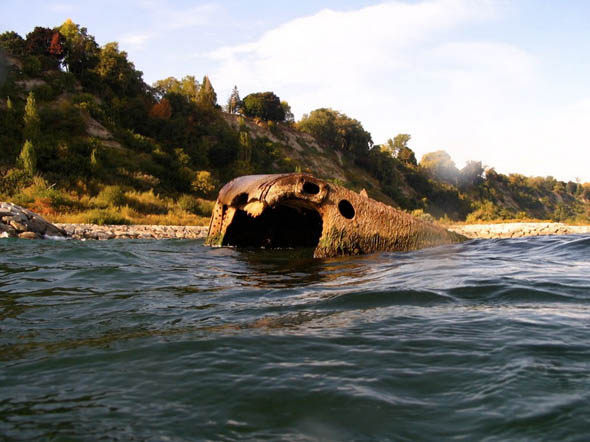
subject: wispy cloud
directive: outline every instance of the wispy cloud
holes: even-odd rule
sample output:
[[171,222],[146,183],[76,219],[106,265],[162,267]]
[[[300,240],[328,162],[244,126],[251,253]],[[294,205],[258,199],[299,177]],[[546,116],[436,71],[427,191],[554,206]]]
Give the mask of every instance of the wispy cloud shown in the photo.
[[141,33],[137,34],[126,34],[121,37],[120,41],[123,45],[130,46],[137,48],[143,48],[148,40],[152,38],[152,34],[146,33]]
[[[217,83],[230,87],[237,83],[242,93],[271,89],[289,101],[297,115],[320,107],[331,106],[361,120],[377,143],[400,132],[412,133],[412,146],[419,155],[440,148],[447,149],[460,165],[468,159],[481,160],[504,171],[520,171],[531,174],[542,174],[552,168],[545,159],[522,153],[533,143],[542,143],[540,132],[548,140],[565,128],[586,140],[590,139],[582,127],[557,117],[555,108],[539,113],[538,108],[545,86],[538,58],[525,50],[502,41],[477,40],[461,30],[498,19],[504,11],[504,3],[484,0],[428,0],[416,3],[392,1],[353,11],[342,12],[324,10],[314,15],[294,20],[269,31],[256,41],[212,51],[209,56],[220,65],[213,77]],[[546,131],[530,132],[537,127],[544,127]]]
[[212,2],[186,8],[177,8],[173,3],[147,0],[137,0],[136,5],[146,13],[149,18],[149,32],[142,31],[138,32],[131,32],[120,37],[119,40],[122,44],[137,49],[143,49],[148,41],[158,38],[163,38],[167,32],[181,30],[186,30],[187,32],[193,28],[202,28],[214,24],[214,17],[220,10],[220,6]]

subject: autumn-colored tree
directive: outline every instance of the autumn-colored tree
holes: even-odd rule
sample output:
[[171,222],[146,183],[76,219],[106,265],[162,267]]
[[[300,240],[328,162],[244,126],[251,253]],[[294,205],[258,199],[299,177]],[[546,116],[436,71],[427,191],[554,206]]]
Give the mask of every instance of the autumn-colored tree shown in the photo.
[[59,32],[48,28],[40,27],[35,27],[35,29],[26,36],[26,52],[30,55],[39,56],[41,59],[43,64],[46,69],[56,69],[64,56],[63,44],[65,43],[65,39]]
[[159,102],[153,105],[149,113],[149,117],[167,120],[171,117],[172,111],[170,103],[167,98],[162,98]]
[[48,50],[50,54],[61,57],[63,54],[64,50],[62,45],[62,41],[63,37],[61,36],[59,32],[54,32],[53,36],[52,37],[50,45]]
[[24,136],[26,140],[30,140],[36,142],[40,135],[40,119],[39,114],[37,108],[35,97],[33,92],[31,91],[28,95],[25,107],[24,120]]
[[217,97],[213,87],[210,80],[207,75],[205,75],[202,82],[196,98],[196,102],[200,105],[207,108],[214,108],[217,104]]

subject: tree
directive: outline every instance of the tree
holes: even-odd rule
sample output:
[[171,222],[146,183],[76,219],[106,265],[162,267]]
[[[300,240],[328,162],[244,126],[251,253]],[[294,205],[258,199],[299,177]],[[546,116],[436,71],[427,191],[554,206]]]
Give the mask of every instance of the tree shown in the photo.
[[28,96],[25,107],[24,120],[24,136],[26,140],[30,140],[36,142],[40,135],[40,120],[36,104],[34,93],[31,91]]
[[285,115],[284,120],[285,122],[290,123],[294,123],[294,116],[292,112],[291,108],[287,101],[281,101],[280,103]]
[[420,166],[427,171],[430,176],[439,180],[447,182],[451,184],[456,184],[459,171],[448,153],[443,150],[428,153],[423,156],[420,162]]
[[35,27],[33,31],[26,35],[26,52],[30,55],[39,56],[45,69],[56,69],[64,56],[63,46],[65,42],[65,38],[57,31],[48,28],[40,27]]
[[476,186],[483,182],[483,177],[484,169],[481,161],[468,161],[464,167],[460,171],[458,177],[458,181],[461,186]]
[[217,103],[217,97],[213,87],[207,75],[205,75],[202,82],[201,86],[197,94],[196,103],[206,108],[212,108],[216,107]]
[[304,114],[302,118],[297,124],[298,129],[313,136],[322,143],[342,151],[351,153],[356,156],[360,157],[368,153],[373,144],[371,134],[364,129],[361,123],[357,120],[350,118],[344,114],[328,108],[321,108],[313,111],[308,115]]
[[258,118],[267,121],[284,121],[285,115],[279,97],[272,92],[260,92],[247,95],[242,101],[242,112],[247,116],[253,118]]
[[234,87],[230,96],[228,100],[227,107],[228,112],[231,114],[237,113],[238,110],[241,102],[237,86],[234,86]]
[[120,51],[117,41],[106,44],[100,52],[98,64],[94,70],[103,82],[113,91],[115,95],[133,97],[145,93],[145,85],[142,79],[143,73],[135,69],[134,64],[128,60],[126,51]]
[[407,134],[398,134],[392,139],[387,139],[387,144],[382,146],[382,150],[388,152],[395,158],[399,160],[404,163],[415,166],[417,165],[417,163],[414,152],[407,145],[410,139],[411,139],[411,135]]
[[33,176],[36,172],[36,166],[37,162],[36,155],[33,143],[29,140],[26,140],[20,153],[19,158],[19,165],[29,176]]
[[18,57],[24,55],[25,51],[25,40],[17,33],[13,31],[8,31],[0,34],[0,48],[7,52],[10,55],[16,56]]
[[153,85],[156,95],[161,98],[168,94],[177,94],[183,97],[188,101],[196,102],[200,85],[194,76],[188,75],[179,80],[174,77],[168,77],[162,80],[156,81]]
[[100,49],[93,36],[87,34],[87,29],[76,24],[71,19],[67,19],[58,29],[60,34],[64,37],[65,41],[64,59],[63,62],[68,72],[74,73],[80,79],[86,81],[92,77],[91,70],[98,66]]
[[153,105],[149,113],[149,117],[167,120],[171,117],[172,111],[170,103],[167,98],[163,98],[157,103]]

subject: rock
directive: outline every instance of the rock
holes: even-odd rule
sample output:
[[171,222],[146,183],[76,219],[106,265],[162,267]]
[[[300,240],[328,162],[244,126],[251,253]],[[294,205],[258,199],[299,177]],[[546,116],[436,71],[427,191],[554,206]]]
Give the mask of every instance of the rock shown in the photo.
[[30,218],[29,223],[29,229],[40,234],[44,234],[46,232],[47,228],[47,222],[41,219],[36,216],[34,216]]
[[29,210],[8,202],[0,202],[0,233],[6,233],[10,236],[17,236],[29,239],[38,238],[42,238],[44,233],[50,234],[54,236],[67,237],[66,233],[44,219],[40,216]]
[[12,220],[9,223],[15,230],[20,232],[24,232],[28,230],[26,226],[16,221]]
[[26,231],[18,234],[18,237],[24,239],[37,239],[41,237],[40,235],[34,232],[30,231]]

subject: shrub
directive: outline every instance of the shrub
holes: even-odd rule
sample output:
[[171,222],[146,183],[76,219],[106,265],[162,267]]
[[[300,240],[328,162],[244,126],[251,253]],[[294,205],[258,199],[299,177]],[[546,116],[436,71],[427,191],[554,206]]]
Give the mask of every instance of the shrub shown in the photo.
[[178,199],[178,204],[181,209],[193,214],[200,215],[206,217],[210,217],[212,213],[213,209],[215,203],[212,201],[196,198],[190,195],[184,194]]
[[164,214],[168,212],[168,202],[154,193],[152,189],[151,191],[141,192],[133,191],[125,193],[126,203],[131,207],[142,213]]
[[84,214],[83,221],[88,224],[107,225],[127,225],[131,223],[130,220],[120,214],[120,212],[116,209],[110,208],[108,209],[97,209],[91,210]]
[[114,207],[119,207],[123,206],[127,203],[127,199],[124,191],[121,187],[116,185],[107,186],[95,197],[94,202],[96,206],[101,208]]
[[217,181],[212,177],[210,172],[202,170],[197,172],[195,177],[192,182],[192,187],[195,192],[201,196],[206,197],[212,196],[212,194],[215,190],[218,185]]
[[434,222],[434,218],[431,214],[427,213],[422,209],[416,209],[411,212],[412,215],[417,218],[426,221],[430,222]]

